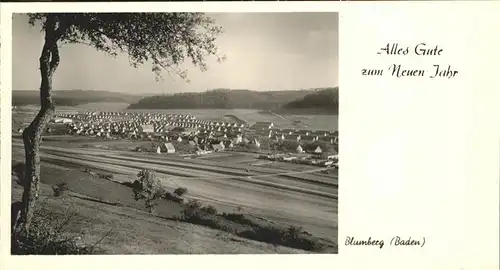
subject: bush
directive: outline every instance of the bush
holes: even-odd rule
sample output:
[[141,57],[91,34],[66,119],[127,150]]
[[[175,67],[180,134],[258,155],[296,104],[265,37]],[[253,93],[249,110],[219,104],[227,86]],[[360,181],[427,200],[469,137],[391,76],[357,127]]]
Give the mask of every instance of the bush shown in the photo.
[[198,200],[194,199],[192,200],[191,200],[186,204],[182,213],[185,219],[189,219],[195,216],[199,215],[200,211],[201,213],[202,204]]
[[113,180],[114,179],[114,175],[112,174],[108,174],[98,173],[98,176],[101,178],[109,180]]
[[178,195],[176,196],[181,196],[185,195],[188,191],[187,188],[181,187],[179,187],[174,190],[174,194]]
[[59,197],[65,194],[69,189],[66,182],[62,181],[64,182],[61,182],[52,187],[53,191],[53,196],[55,197]]
[[275,226],[256,226],[251,230],[247,230],[242,232],[238,234],[239,236],[259,241],[271,243],[275,245],[279,245],[286,246],[299,249],[311,251],[322,251],[326,246],[322,244],[318,238],[311,237],[308,233],[302,231],[300,227],[291,226],[285,229]]
[[324,250],[326,246],[320,239],[313,236],[298,226],[283,227],[275,224],[264,222],[265,223],[258,222],[241,213],[223,213],[220,215],[217,214],[217,209],[213,206],[204,206],[197,200],[191,200],[184,205],[183,216],[180,220],[194,224],[201,225],[231,233],[241,237],[258,241],[310,251],[320,251]]
[[246,218],[244,214],[238,213],[224,213],[223,212],[222,217],[226,219],[240,224],[253,226],[255,225],[253,222]]
[[11,237],[11,251],[13,255],[62,255],[71,254],[75,255],[92,254],[98,253],[97,244],[103,240],[110,232],[107,234],[97,242],[91,246],[81,245],[77,244],[80,237],[69,236],[65,236],[64,228],[69,222],[73,218],[74,214],[69,214],[62,218],[56,218],[50,214],[41,214],[37,211],[34,216],[28,233],[18,230],[13,229],[13,233]]
[[153,213],[158,199],[164,197],[165,191],[159,180],[154,172],[146,169],[142,169],[138,174],[139,179],[133,182],[133,188],[134,196],[135,200],[145,200],[145,206],[149,213]]
[[208,206],[203,206],[201,210],[209,214],[211,214],[216,215],[218,212],[216,208],[214,206],[210,205]]
[[184,199],[179,196],[175,194],[173,194],[169,192],[165,192],[164,196],[162,197],[166,200],[173,201],[179,203],[183,203],[184,201]]
[[287,228],[283,235],[284,238],[289,240],[290,241],[295,241],[300,238],[300,237],[303,233],[303,231],[302,227],[298,226],[291,226]]

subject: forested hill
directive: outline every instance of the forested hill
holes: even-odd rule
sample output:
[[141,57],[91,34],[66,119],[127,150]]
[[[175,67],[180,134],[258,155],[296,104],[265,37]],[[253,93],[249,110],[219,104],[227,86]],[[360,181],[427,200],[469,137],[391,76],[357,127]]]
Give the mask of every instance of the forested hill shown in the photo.
[[129,106],[129,109],[261,109],[270,110],[279,109],[286,104],[303,98],[319,90],[314,89],[300,90],[266,91],[239,90],[223,89],[216,89],[200,93],[178,93],[171,95],[152,96],[144,98],[136,103]]
[[303,97],[288,103],[283,106],[283,109],[292,110],[304,109],[308,110],[311,109],[328,112],[334,113],[338,113],[339,103],[339,96],[338,87],[333,88],[328,88],[319,90],[309,94]]
[[[128,103],[128,104],[137,102],[142,97],[138,96],[125,94],[121,93],[105,91],[81,90],[54,90],[52,93],[53,100],[57,106],[73,106],[91,103],[102,102],[119,102]],[[12,91],[12,106],[35,105],[40,105],[40,96],[39,91]]]

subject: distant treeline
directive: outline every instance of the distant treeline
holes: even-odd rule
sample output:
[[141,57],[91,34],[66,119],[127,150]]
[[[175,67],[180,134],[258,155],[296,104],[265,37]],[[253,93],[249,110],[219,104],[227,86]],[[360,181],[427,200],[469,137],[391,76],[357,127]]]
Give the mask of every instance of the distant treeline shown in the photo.
[[[320,89],[294,90],[274,91],[261,91],[241,90],[219,89],[211,90],[200,93],[178,93],[171,95],[152,96],[141,99],[137,103],[129,105],[129,109],[251,109],[274,110],[284,108],[290,109],[297,108],[308,108],[307,102],[315,101],[309,106],[330,106],[338,103],[338,88],[322,88]],[[333,101],[329,101],[319,104],[315,99],[322,98],[332,98],[336,99]],[[307,98],[314,94],[314,98]]]
[[334,113],[338,113],[339,101],[338,87],[334,88],[328,88],[316,91],[307,95],[302,98],[288,103],[283,106],[284,109],[314,109],[323,110]]
[[[74,106],[99,102],[118,102],[131,104],[128,109],[251,109],[284,111],[289,110],[314,111],[332,113],[338,113],[338,87],[333,88],[325,88],[298,90],[268,91],[263,91],[220,89],[211,90],[200,93],[177,93],[169,95],[163,95],[149,96],[141,99],[139,96],[113,92],[104,91],[82,90],[63,90],[53,91],[53,100],[57,106]],[[40,105],[39,91],[12,91],[12,105],[16,106],[31,105]]]
[[[57,106],[74,106],[91,103],[100,102],[121,102],[130,104],[138,101],[142,97],[120,93],[104,91],[82,90],[59,90],[57,91],[53,91],[53,100]],[[31,105],[40,105],[40,96],[39,91],[12,91],[12,105],[16,106]]]

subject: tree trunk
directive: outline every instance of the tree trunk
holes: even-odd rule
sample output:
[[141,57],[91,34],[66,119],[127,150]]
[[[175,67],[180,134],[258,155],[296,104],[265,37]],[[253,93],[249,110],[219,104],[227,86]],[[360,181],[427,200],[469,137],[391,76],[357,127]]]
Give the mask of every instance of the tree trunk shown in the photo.
[[40,95],[41,109],[29,126],[23,131],[23,139],[25,151],[25,159],[24,190],[22,200],[23,206],[21,218],[24,231],[28,232],[35,209],[35,205],[39,195],[40,169],[40,160],[39,147],[41,142],[43,130],[55,113],[55,108],[51,97],[52,83],[52,77],[59,63],[59,53],[57,45],[58,36],[56,33],[56,20],[54,15],[48,15],[45,27],[45,42],[39,59],[41,76]]

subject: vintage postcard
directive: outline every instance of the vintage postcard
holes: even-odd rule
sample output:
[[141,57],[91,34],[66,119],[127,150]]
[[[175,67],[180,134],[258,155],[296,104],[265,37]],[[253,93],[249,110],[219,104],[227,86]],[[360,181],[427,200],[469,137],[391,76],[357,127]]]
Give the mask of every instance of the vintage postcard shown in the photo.
[[5,3],[1,3],[1,245],[1,269],[22,269],[36,267],[87,268],[136,268],[144,265],[242,268],[282,267],[428,269],[497,269],[500,160],[500,93],[493,64],[498,62],[500,39],[491,34],[500,26],[500,5],[493,2],[403,2],[275,2],[259,3]]

